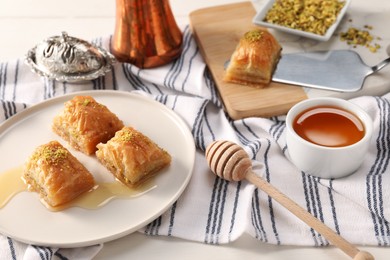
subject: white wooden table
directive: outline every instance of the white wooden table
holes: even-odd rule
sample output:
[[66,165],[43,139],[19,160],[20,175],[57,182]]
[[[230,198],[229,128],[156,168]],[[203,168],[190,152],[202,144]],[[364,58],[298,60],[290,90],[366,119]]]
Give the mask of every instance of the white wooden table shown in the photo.
[[[5,61],[23,57],[28,50],[44,38],[59,34],[63,31],[67,31],[70,35],[88,40],[93,38],[112,34],[115,26],[115,0],[84,0],[80,1],[70,0],[64,1],[42,0],[1,0],[0,7],[0,61]],[[95,259],[169,259],[173,260],[180,259],[264,259],[314,259],[318,260],[333,259],[347,259],[349,258],[336,248],[313,248],[286,246],[277,246],[264,244],[246,235],[234,242],[227,245],[217,246],[207,245],[173,238],[161,237],[147,237],[139,233],[135,233],[125,237],[105,244],[103,249]],[[188,14],[192,11],[200,8],[236,2],[239,0],[171,0],[172,9],[178,23],[183,25],[188,23]],[[384,12],[381,3],[387,0],[373,0],[369,1],[355,0],[363,12],[367,9]],[[369,251],[378,259],[389,259],[390,248],[367,247],[362,249]],[[256,4],[261,5],[265,0],[256,0]]]

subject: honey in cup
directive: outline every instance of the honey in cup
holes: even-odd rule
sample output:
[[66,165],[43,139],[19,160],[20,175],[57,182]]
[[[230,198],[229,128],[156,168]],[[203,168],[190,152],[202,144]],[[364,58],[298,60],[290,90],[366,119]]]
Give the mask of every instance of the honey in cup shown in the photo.
[[370,144],[373,131],[373,122],[370,116],[360,107],[348,101],[339,98],[325,97],[302,100],[295,105],[287,112],[286,123],[286,134],[287,156],[294,165],[301,171],[314,176],[322,178],[339,178],[347,176],[355,172],[361,165],[365,159]]
[[293,122],[293,129],[298,135],[307,141],[317,145],[329,147],[342,147],[351,145],[359,141],[364,137],[365,133],[364,125],[360,119],[353,113],[344,109],[334,106],[316,106],[305,110],[296,116]]

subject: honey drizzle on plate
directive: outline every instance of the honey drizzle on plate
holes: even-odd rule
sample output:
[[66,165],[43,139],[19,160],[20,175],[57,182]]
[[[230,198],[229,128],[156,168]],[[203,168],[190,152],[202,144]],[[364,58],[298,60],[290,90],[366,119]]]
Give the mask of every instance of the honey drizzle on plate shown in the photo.
[[4,207],[15,195],[23,191],[27,191],[27,186],[24,182],[21,177],[21,174],[23,170],[23,167],[19,167],[12,169],[0,174],[0,209]]
[[[111,182],[97,183],[93,189],[85,193],[68,203],[56,207],[52,207],[46,203],[42,198],[41,201],[50,211],[60,211],[72,207],[77,207],[92,210],[97,209],[102,207],[112,200],[117,199],[125,199],[134,198],[146,193],[156,187],[151,181],[146,182],[142,185],[136,188],[130,188],[118,181]],[[28,185],[24,182],[22,177],[23,171],[23,167],[22,166],[0,173],[0,209],[6,206],[6,204],[10,202],[14,196],[21,192],[29,191]]]

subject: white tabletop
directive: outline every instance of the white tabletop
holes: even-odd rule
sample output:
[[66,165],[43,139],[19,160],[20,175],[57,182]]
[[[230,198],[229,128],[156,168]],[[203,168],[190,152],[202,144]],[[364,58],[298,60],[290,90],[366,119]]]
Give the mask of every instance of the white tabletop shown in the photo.
[[[57,35],[66,30],[70,35],[88,40],[93,38],[112,34],[115,26],[115,1],[102,0],[62,1],[38,0],[1,0],[0,17],[0,62],[23,57],[27,50],[46,37]],[[333,247],[325,248],[314,248],[287,246],[277,246],[262,243],[249,236],[245,235],[233,243],[217,246],[191,242],[169,237],[148,237],[138,232],[105,244],[101,252],[97,255],[96,259],[162,259],[218,259],[308,259],[350,259],[338,249]],[[236,2],[238,0],[215,0],[211,1],[203,0],[171,0],[172,9],[178,23],[183,25],[188,23],[188,15],[191,11],[206,7]],[[384,12],[382,4],[386,0],[375,0],[367,1],[359,0],[359,9],[380,12]],[[372,253],[376,259],[388,259],[390,249],[374,247],[364,247],[363,249]],[[256,4],[261,5],[265,0],[257,0]],[[389,3],[384,10],[390,12]]]

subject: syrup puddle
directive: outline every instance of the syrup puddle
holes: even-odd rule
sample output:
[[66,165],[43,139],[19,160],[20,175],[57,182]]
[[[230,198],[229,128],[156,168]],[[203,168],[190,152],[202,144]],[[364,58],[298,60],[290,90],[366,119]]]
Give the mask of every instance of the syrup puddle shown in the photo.
[[[113,199],[125,199],[134,198],[146,193],[155,188],[156,186],[150,181],[136,188],[130,188],[118,181],[113,182],[99,183],[90,191],[85,193],[68,203],[57,207],[52,207],[48,205],[42,199],[41,201],[50,211],[60,211],[72,207],[78,207],[92,210],[101,208]],[[29,191],[28,186],[22,179],[23,168],[22,166],[0,173],[0,209],[4,207],[16,195],[21,192]]]
[[12,198],[13,197],[20,192],[25,191],[27,190],[27,186],[24,182],[21,177],[23,167],[17,167],[19,168],[12,169],[0,174],[0,209],[4,207]]

